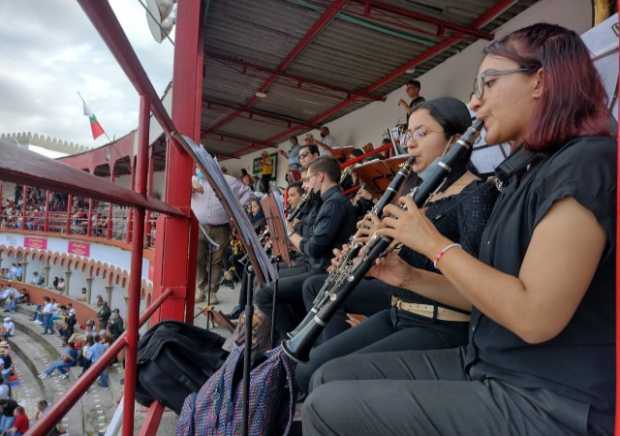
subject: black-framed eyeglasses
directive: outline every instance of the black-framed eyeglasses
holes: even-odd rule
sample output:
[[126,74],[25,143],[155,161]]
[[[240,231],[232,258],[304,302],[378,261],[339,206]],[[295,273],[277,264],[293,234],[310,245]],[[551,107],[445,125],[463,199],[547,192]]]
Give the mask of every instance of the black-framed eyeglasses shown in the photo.
[[474,82],[473,93],[479,101],[484,97],[484,90],[485,86],[489,83],[487,80],[489,78],[495,78],[508,75],[520,73],[528,73],[532,72],[533,68],[531,67],[521,67],[516,69],[504,70],[498,70],[492,69],[486,70],[477,76]]

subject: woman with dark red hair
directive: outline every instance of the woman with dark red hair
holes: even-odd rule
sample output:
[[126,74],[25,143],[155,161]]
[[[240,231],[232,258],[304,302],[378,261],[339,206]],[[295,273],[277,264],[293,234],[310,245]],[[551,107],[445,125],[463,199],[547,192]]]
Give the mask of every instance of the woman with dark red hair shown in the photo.
[[[389,205],[381,232],[431,259],[444,276],[433,275],[411,268],[402,268],[398,274],[382,275],[382,264],[375,266],[375,277],[401,284],[435,300],[472,306],[468,346],[445,350],[360,354],[333,360],[316,371],[304,409],[304,435],[565,435],[612,434],[614,405],[614,322],[616,143],[610,135],[611,116],[606,109],[606,94],[586,48],[577,34],[556,25],[537,24],[515,32],[489,45],[479,69],[470,106],[487,129],[487,143],[514,143],[513,153],[498,170],[498,186],[502,190],[482,237],[478,259],[442,235],[411,201],[405,200],[406,211]],[[390,255],[382,263],[393,262]]]

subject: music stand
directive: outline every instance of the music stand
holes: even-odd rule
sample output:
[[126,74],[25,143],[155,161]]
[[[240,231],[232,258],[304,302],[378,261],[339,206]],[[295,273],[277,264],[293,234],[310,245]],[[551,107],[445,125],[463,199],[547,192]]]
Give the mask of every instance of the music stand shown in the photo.
[[410,156],[397,156],[382,160],[375,160],[356,165],[352,170],[357,176],[360,183],[364,185],[366,190],[374,197],[378,197],[385,191],[393,177],[396,175],[401,165]]
[[269,231],[270,238],[272,243],[272,255],[278,258],[287,265],[290,265],[291,261],[289,251],[289,240],[288,240],[286,227],[279,212],[273,193],[263,197],[260,202],[266,221]]
[[349,159],[351,155],[351,154],[356,148],[357,147],[347,146],[348,147],[344,147],[332,148],[331,150],[332,156],[339,161],[345,161]]

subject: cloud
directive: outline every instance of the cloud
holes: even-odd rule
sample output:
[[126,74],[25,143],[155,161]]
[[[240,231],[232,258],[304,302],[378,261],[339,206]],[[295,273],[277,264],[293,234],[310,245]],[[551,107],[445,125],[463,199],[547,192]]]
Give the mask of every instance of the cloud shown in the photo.
[[[120,137],[137,126],[138,97],[133,87],[76,1],[68,0],[22,0],[0,2],[0,14],[3,18],[3,24],[0,28],[0,57],[2,64],[0,71],[0,133],[28,131],[52,136],[86,145],[94,145],[87,118],[83,114],[78,92],[82,94],[110,136]],[[169,42],[158,44],[151,37],[142,7],[137,0],[111,0],[110,4],[157,91],[161,95],[172,76],[173,48]],[[99,138],[97,146],[106,140]]]

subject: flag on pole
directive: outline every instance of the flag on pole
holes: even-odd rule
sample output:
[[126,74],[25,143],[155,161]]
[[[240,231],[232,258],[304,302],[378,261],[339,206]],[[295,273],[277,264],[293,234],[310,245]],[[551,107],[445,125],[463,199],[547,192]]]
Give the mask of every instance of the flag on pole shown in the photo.
[[89,118],[92,135],[95,141],[101,135],[106,134],[103,128],[92,111],[91,111],[83,97],[78,93],[82,101],[83,105],[83,114]]

